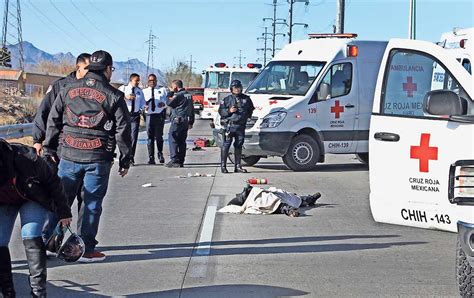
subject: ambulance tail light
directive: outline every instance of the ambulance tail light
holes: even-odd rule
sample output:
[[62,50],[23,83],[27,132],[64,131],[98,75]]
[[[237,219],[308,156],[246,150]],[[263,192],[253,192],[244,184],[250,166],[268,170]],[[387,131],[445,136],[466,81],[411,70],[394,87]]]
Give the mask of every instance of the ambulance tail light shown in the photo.
[[222,62],[218,63],[213,64],[215,65],[215,67],[221,68],[226,67],[226,64]]
[[255,68],[260,69],[262,66],[262,64],[252,63],[248,63],[247,66],[248,68],[253,69]]
[[465,205],[474,205],[474,160],[461,160],[451,165],[450,169],[449,186],[448,195],[450,202],[454,204]]
[[347,48],[347,57],[357,57],[358,55],[358,47],[355,45],[348,45]]
[[468,39],[464,39],[460,40],[460,48],[465,48],[467,40]]

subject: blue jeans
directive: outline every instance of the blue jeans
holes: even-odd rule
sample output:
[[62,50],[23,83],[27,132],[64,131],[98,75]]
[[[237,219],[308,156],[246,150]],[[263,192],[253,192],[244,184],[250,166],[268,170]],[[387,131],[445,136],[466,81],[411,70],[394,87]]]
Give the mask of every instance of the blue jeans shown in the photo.
[[92,252],[98,243],[96,239],[100,218],[102,211],[102,203],[107,191],[111,166],[111,162],[81,163],[61,159],[59,166],[58,175],[61,179],[67,198],[68,204],[71,206],[83,181],[83,212],[82,219],[78,219],[78,233],[84,241],[86,247],[86,253]]
[[41,237],[43,227],[45,223],[48,211],[43,207],[37,203],[32,201],[28,201],[20,205],[0,205],[0,247],[4,247],[8,246],[11,236],[16,218],[19,212],[21,221],[21,233],[22,239],[31,239]]

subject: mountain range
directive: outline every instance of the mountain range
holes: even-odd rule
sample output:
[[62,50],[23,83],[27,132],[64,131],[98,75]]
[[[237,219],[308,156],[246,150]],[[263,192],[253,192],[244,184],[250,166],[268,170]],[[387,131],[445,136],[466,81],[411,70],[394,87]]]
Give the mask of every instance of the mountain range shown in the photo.
[[[75,64],[76,57],[69,52],[52,54],[46,52],[36,47],[31,43],[27,41],[23,41],[22,45],[24,54],[25,69],[30,71],[34,70],[36,65],[42,61],[46,61],[55,63],[59,63],[63,61],[73,64]],[[112,82],[122,83],[126,83],[128,79],[127,75],[133,72],[137,73],[142,77],[142,81],[145,81],[145,77],[147,68],[145,63],[137,59],[131,59],[127,61],[114,61],[115,70],[112,77]],[[19,49],[19,44],[8,46],[13,58],[12,61],[12,69],[19,69],[19,61],[14,57],[18,57]],[[147,72],[156,74],[160,82],[164,85],[166,81],[163,73],[160,69],[152,68]]]

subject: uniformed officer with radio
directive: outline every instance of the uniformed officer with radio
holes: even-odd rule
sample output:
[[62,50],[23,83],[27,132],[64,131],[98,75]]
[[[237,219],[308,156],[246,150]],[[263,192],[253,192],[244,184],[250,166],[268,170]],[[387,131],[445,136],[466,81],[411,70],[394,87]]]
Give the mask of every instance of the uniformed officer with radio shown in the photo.
[[228,173],[226,163],[229,153],[230,147],[233,140],[234,144],[235,166],[234,173],[246,173],[247,171],[241,167],[242,152],[245,136],[245,130],[247,121],[252,115],[254,109],[254,106],[250,97],[242,93],[243,88],[242,83],[238,80],[234,80],[231,82],[230,89],[232,94],[224,98],[220,103],[219,112],[221,119],[221,123],[225,129],[225,135],[223,145],[221,149],[221,173]]
[[162,164],[165,162],[163,154],[163,131],[165,123],[166,113],[167,90],[163,87],[157,88],[157,78],[155,74],[150,74],[148,77],[148,87],[143,90],[146,103],[145,109],[147,117],[146,116],[146,121],[148,140],[148,147],[149,159],[148,164],[156,164],[155,159],[155,141],[158,152],[157,153],[158,160]]
[[169,132],[170,162],[166,166],[171,168],[178,167],[183,167],[186,153],[186,141],[189,129],[192,129],[195,120],[194,111],[194,107],[192,99],[192,95],[187,92],[183,87],[183,82],[180,80],[174,80],[171,87],[171,91],[168,97],[167,106],[171,108],[171,114],[170,118],[171,124]]

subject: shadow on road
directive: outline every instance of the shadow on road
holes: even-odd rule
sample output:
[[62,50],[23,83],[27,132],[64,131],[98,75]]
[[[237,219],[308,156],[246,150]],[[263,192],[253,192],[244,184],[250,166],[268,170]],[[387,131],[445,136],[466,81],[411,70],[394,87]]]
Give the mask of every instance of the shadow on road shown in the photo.
[[264,298],[283,297],[287,297],[304,296],[310,293],[289,288],[261,285],[242,284],[242,285],[237,284],[235,285],[217,285],[176,289],[151,293],[147,293],[131,295],[127,295],[127,297],[182,297],[197,298],[201,297],[210,298],[217,297],[215,298],[252,297]]
[[[201,245],[211,245],[211,256],[263,255],[313,253],[338,252],[386,249],[392,247],[401,246],[418,245],[428,243],[423,241],[401,242],[361,243],[341,243],[301,245],[306,242],[331,241],[362,239],[383,239],[400,237],[397,235],[342,235],[338,236],[298,237],[267,239],[218,241],[210,243],[201,243]],[[101,247],[99,249],[104,252],[117,251],[140,250],[148,250],[143,253],[123,254],[109,255],[103,263],[112,263],[149,260],[179,258],[188,258],[192,256],[195,250],[195,243],[178,243],[173,244],[134,245]],[[56,259],[50,259],[47,266],[51,268],[65,265],[66,264]],[[13,264],[18,264],[14,270],[24,269],[28,269],[24,261],[14,261]],[[293,244],[282,246],[261,246],[266,244]],[[228,245],[254,245],[256,246],[233,247],[225,247]],[[71,266],[88,266],[81,264],[72,264]]]
[[[346,163],[342,164],[318,164],[315,169],[311,171],[306,172],[348,172],[367,171],[369,170],[368,166],[364,164],[352,163]],[[256,169],[273,170],[284,171],[288,172],[292,170],[289,170],[284,164],[276,163],[260,163],[253,166]],[[250,171],[253,173],[260,173],[257,171]]]

